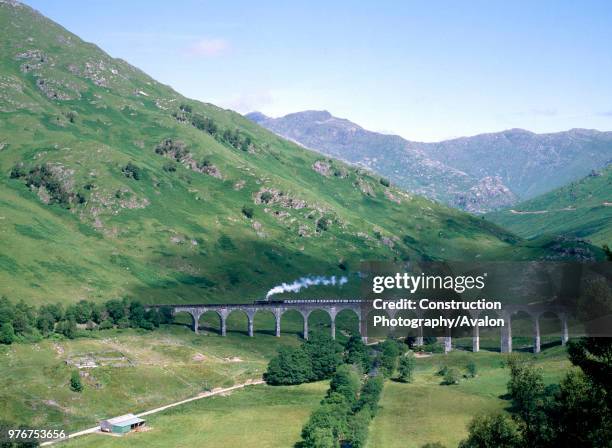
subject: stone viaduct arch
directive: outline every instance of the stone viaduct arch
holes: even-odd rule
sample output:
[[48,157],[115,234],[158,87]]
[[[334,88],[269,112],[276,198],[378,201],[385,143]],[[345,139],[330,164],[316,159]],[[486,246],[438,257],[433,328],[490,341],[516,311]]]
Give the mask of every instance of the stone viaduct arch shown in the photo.
[[[282,301],[258,302],[250,304],[201,304],[193,305],[154,305],[147,308],[158,308],[165,306],[171,307],[174,314],[185,312],[192,316],[194,332],[198,333],[198,323],[201,315],[212,310],[218,314],[221,322],[221,336],[227,336],[227,318],[231,312],[242,311],[248,318],[248,333],[249,337],[254,337],[254,316],[259,311],[269,311],[274,315],[275,323],[275,336],[280,337],[280,326],[282,315],[288,311],[295,310],[303,316],[303,337],[308,340],[308,316],[317,309],[325,312],[331,317],[331,334],[334,339],[336,335],[336,317],[341,311],[350,310],[358,316],[360,334],[365,340],[367,333],[366,320],[368,313],[367,302],[352,299],[342,300],[325,300],[291,299]],[[505,322],[501,330],[501,352],[508,353],[512,351],[512,316],[519,312],[523,312],[532,318],[533,326],[534,353],[539,353],[541,349],[541,340],[539,320],[544,313],[554,313],[559,319],[561,323],[561,342],[564,346],[569,339],[568,328],[568,312],[564,307],[553,305],[535,305],[509,305],[495,313]],[[479,326],[474,326],[472,340],[472,348],[475,353],[480,350],[480,343]],[[452,337],[449,330],[444,337],[444,343],[445,351],[450,351],[452,347]],[[418,328],[417,345],[423,345],[423,328]],[[395,318],[399,311],[393,310],[385,310],[389,318]],[[472,310],[468,312],[472,318],[478,318],[480,311]],[[416,312],[418,317],[423,317],[422,313]]]

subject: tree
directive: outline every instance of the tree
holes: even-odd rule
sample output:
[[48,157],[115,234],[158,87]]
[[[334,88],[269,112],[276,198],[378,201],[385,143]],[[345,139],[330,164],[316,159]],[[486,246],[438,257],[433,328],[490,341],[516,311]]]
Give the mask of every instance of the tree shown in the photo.
[[609,380],[612,378],[612,338],[587,337],[576,341],[570,341],[568,345],[568,355],[571,362],[580,368],[591,381],[597,384],[605,389],[609,399],[608,406],[612,405],[612,381]]
[[416,360],[413,353],[411,352],[400,358],[399,365],[399,380],[402,382],[408,383],[412,381],[413,374],[416,364]]
[[278,351],[278,355],[271,359],[264,375],[264,379],[268,384],[275,385],[280,385],[299,384],[310,381],[313,377],[313,373],[310,358],[303,348],[281,347]]
[[352,335],[345,346],[345,362],[348,364],[352,364],[359,365],[365,373],[370,370],[371,362],[368,352],[368,347],[364,344],[361,335]]
[[331,428],[327,427],[323,428],[314,428],[307,433],[304,443],[301,446],[304,448],[335,448],[339,447],[339,443],[334,439],[334,435]]
[[612,439],[612,414],[606,403],[607,394],[603,389],[592,382],[583,372],[574,370],[569,372],[561,382],[554,400],[548,411],[548,422],[551,435],[550,446],[595,447],[607,447]]
[[361,448],[366,445],[368,434],[368,429],[371,418],[371,412],[368,406],[355,413],[349,420],[348,435],[348,440],[346,441],[351,448]]
[[4,344],[9,345],[13,343],[15,339],[15,334],[13,326],[10,322],[0,324],[0,344]]
[[378,402],[383,389],[384,383],[382,376],[375,376],[367,379],[362,389],[357,406],[357,409],[361,409],[367,407],[373,418],[376,413],[378,406]]
[[166,306],[162,306],[159,311],[160,317],[160,323],[165,324],[170,324],[173,322],[174,318],[173,311],[171,307]]
[[125,310],[124,305],[121,301],[117,300],[108,300],[105,305],[108,315],[112,319],[113,323],[117,324],[119,320],[125,317]]
[[508,365],[510,369],[510,379],[508,385],[508,391],[512,399],[514,409],[524,421],[528,427],[536,422],[539,413],[541,413],[541,407],[544,391],[544,384],[541,371],[537,370],[530,364],[522,360],[519,357],[513,356],[508,359]]
[[334,393],[338,393],[344,396],[349,404],[349,405],[353,406],[357,400],[357,396],[361,387],[361,383],[359,374],[354,366],[348,364],[344,364],[337,367],[336,371],[331,379],[328,394]]
[[459,448],[518,448],[523,446],[519,431],[517,425],[509,418],[501,414],[494,415],[484,415],[475,417],[468,426],[469,436],[459,444]]
[[388,339],[381,343],[380,346],[382,352],[381,357],[381,367],[384,374],[388,377],[392,376],[396,368],[397,358],[399,354],[399,348],[397,342],[391,339]]
[[82,392],[83,388],[82,382],[81,381],[80,374],[78,370],[73,370],[71,374],[70,381],[70,389],[75,392]]
[[129,309],[129,317],[130,323],[132,327],[137,328],[143,327],[145,323],[145,310],[143,305],[138,301],[134,300],[130,302]]
[[0,324],[8,323],[12,323],[15,315],[15,308],[13,304],[6,297],[0,296]]
[[348,424],[348,416],[350,411],[350,407],[343,395],[336,393],[331,393],[322,401],[321,406],[312,413],[309,420],[304,427],[302,431],[302,437],[304,442],[303,446],[311,448],[320,448],[316,443],[317,434],[320,429],[327,429],[332,433],[335,445],[332,446],[339,447],[339,440],[344,440],[349,431]]
[[318,380],[330,378],[335,371],[337,366],[342,362],[342,346],[326,334],[316,332],[311,334],[309,338],[304,344],[304,351],[308,354],[312,368],[312,380]]
[[68,319],[62,321],[57,324],[56,331],[61,334],[70,339],[75,339],[77,331],[76,323],[73,319]]
[[74,310],[74,317],[77,323],[82,324],[86,323],[92,319],[93,308],[94,308],[92,303],[86,300],[81,300],[75,305]]

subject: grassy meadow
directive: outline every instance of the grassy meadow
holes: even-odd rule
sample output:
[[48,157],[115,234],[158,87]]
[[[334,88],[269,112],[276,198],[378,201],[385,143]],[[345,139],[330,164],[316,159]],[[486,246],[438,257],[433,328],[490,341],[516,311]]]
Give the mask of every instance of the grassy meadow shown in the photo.
[[147,417],[148,431],[141,433],[134,433],[122,438],[99,434],[94,434],[76,439],[64,445],[68,447],[144,447],[148,448],[177,447],[238,447],[253,446],[271,448],[282,448],[291,447],[300,440],[301,429],[312,411],[324,396],[328,386],[327,381],[295,386],[250,386],[226,396],[216,396],[190,403],[177,408]]
[[[417,360],[417,371],[413,383],[407,384],[390,381],[386,382],[378,413],[370,426],[368,448],[419,448],[426,443],[439,442],[448,448],[455,447],[467,434],[467,425],[474,416],[481,413],[499,412],[509,407],[509,401],[504,397],[509,376],[508,369],[504,367],[504,355],[497,353],[485,351],[474,353],[455,351],[445,355],[437,355]],[[537,366],[542,369],[545,381],[549,383],[558,382],[565,374],[570,365],[566,357],[565,349],[561,347],[552,347],[538,355],[524,354],[520,355],[533,359]],[[465,378],[457,385],[441,385],[442,377],[436,373],[444,366],[455,367],[465,374],[465,366],[471,359],[477,364],[478,372],[476,378]]]

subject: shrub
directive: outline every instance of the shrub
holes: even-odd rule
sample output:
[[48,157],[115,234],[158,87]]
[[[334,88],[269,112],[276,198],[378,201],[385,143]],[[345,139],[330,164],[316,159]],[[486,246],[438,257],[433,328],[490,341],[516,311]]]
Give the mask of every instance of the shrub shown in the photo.
[[390,185],[390,181],[388,179],[384,178],[380,178],[380,184],[381,184],[386,187],[389,187]]
[[17,164],[11,169],[10,176],[11,179],[17,179],[25,176],[26,175],[26,171],[25,170],[21,164]]
[[197,114],[194,114],[191,119],[191,123],[194,127],[211,135],[216,135],[218,131],[218,128],[213,119]]
[[403,382],[411,382],[416,363],[416,361],[413,353],[409,353],[400,358],[399,365],[399,380]]
[[243,215],[247,217],[249,219],[253,218],[254,214],[254,209],[245,205],[245,206],[242,207],[242,211]]
[[101,322],[98,328],[100,330],[104,330],[113,328],[113,323],[109,320],[108,319]]
[[70,381],[70,389],[75,392],[82,392],[83,388],[79,372],[78,370],[73,370],[71,374]]
[[260,196],[260,199],[262,203],[268,203],[273,199],[273,195],[272,193],[268,191],[264,191]]
[[5,322],[0,325],[0,344],[10,345],[14,342],[15,338],[15,334],[13,326],[10,322]]
[[467,364],[466,368],[468,373],[468,376],[472,378],[476,377],[477,373],[477,367],[476,363],[472,360],[470,360]]
[[322,217],[317,221],[316,226],[317,230],[320,231],[327,231],[329,227],[329,220],[323,217]]
[[454,368],[448,368],[445,373],[444,376],[443,384],[448,385],[454,385],[459,383],[460,379],[460,375],[458,370]]
[[123,167],[122,171],[125,176],[129,178],[133,178],[135,180],[140,180],[141,176],[141,169],[136,165],[131,162],[127,162],[129,163],[124,167]]
[[186,104],[181,104],[179,107],[180,110],[184,112],[191,113],[192,111],[192,107],[190,105]]

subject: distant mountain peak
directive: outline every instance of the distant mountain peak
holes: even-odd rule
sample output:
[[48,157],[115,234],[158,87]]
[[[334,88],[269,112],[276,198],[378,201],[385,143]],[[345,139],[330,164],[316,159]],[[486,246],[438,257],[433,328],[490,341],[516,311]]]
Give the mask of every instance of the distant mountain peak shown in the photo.
[[246,114],[245,113],[245,117],[254,122],[259,124],[260,123],[269,119],[270,117],[267,116],[261,112],[257,111],[254,111]]
[[282,117],[261,120],[261,116],[247,117],[279,135],[327,155],[339,158],[368,168],[379,173],[409,191],[470,211],[481,213],[533,197],[586,175],[592,170],[604,166],[612,156],[612,133],[585,129],[573,129],[563,132],[540,134],[518,128],[431,143],[408,141],[399,136],[369,131],[346,119],[335,117],[327,110],[307,110],[286,115]]

